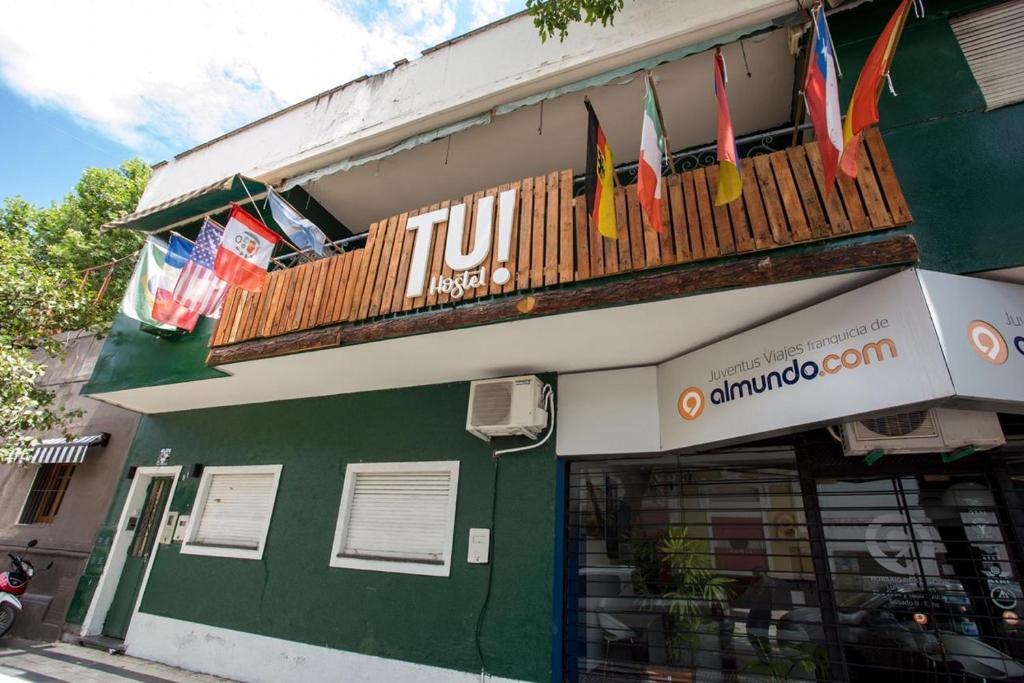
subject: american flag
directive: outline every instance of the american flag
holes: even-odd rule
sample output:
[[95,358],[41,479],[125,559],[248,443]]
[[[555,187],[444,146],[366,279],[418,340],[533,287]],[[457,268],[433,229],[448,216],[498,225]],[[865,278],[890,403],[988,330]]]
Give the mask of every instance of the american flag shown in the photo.
[[221,241],[224,229],[213,221],[206,219],[190,255],[181,272],[174,289],[173,298],[185,308],[208,317],[218,317],[228,285],[214,273],[214,260],[217,249]]

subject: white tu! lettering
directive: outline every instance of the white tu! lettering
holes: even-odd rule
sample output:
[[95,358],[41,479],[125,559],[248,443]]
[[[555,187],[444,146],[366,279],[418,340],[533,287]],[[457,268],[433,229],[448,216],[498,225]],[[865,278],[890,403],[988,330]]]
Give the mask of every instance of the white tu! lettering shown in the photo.
[[[406,298],[422,297],[426,285],[428,264],[435,226],[447,220],[449,224],[445,247],[445,261],[455,274],[471,270],[485,262],[491,251],[491,238],[494,221],[494,196],[486,196],[477,201],[477,220],[473,246],[469,253],[463,253],[462,248],[465,228],[466,204],[459,204],[448,209],[441,209],[409,218],[405,227],[416,232],[407,283]],[[515,205],[515,190],[506,190],[499,195],[498,238],[498,263],[505,263],[509,258],[511,234]],[[509,281],[511,275],[506,267],[498,267],[492,276],[496,284],[502,285]],[[486,285],[486,270],[481,270],[478,286]],[[468,277],[460,280],[463,285],[468,285],[477,278]],[[433,287],[437,290],[440,282],[436,282]]]

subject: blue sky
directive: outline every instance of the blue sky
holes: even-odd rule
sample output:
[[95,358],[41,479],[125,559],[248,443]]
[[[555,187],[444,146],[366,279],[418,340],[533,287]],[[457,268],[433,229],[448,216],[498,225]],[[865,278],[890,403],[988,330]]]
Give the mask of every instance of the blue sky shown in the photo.
[[276,0],[105,0],[97,3],[66,0],[5,0],[0,9],[0,198],[18,194],[39,205],[63,198],[86,166],[114,166],[136,154],[151,164],[248,122],[361,75],[382,71],[401,58],[415,59],[420,50],[522,9],[525,0],[290,0],[286,4]]

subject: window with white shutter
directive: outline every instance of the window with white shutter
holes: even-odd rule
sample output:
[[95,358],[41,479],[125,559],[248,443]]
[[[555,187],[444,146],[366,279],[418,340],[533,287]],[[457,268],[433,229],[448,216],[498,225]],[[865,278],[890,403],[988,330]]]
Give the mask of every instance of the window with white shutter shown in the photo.
[[346,470],[335,540],[330,565],[336,567],[439,576],[449,576],[458,484],[459,461],[438,461],[434,462],[348,464]]
[[965,56],[986,101],[987,108],[992,109],[1024,101],[1024,2],[1018,0],[1003,3],[953,19],[950,23]]
[[186,554],[206,555],[250,559],[261,559],[275,501],[282,465],[268,466],[208,467],[204,469],[181,551]]

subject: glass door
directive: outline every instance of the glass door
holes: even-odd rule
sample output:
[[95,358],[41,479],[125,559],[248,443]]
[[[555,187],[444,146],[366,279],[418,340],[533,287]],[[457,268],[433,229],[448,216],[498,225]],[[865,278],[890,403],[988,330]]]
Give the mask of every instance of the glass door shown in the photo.
[[[992,474],[927,474],[817,479],[816,486],[826,552],[836,605],[834,618],[850,681],[947,681],[1024,680],[1020,616],[1024,597],[1005,507],[997,503]],[[821,613],[806,611],[793,620],[791,632],[812,642],[821,636]]]

